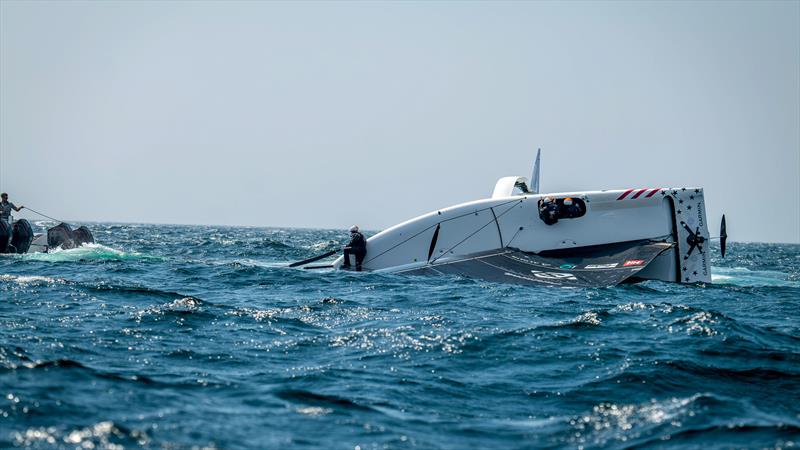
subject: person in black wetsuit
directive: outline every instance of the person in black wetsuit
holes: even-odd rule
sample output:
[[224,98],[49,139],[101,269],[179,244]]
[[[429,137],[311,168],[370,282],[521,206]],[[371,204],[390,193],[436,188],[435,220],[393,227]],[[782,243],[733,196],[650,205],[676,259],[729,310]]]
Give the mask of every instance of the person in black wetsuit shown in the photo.
[[545,224],[550,225],[557,223],[558,219],[559,206],[551,197],[547,197],[539,204],[539,217],[543,220]]
[[572,198],[568,197],[563,200],[563,205],[561,210],[560,217],[565,218],[573,218],[582,216],[582,211],[579,205]]
[[355,225],[350,228],[350,241],[344,248],[344,261],[342,265],[342,268],[346,269],[350,267],[350,256],[351,254],[355,256],[355,271],[362,271],[362,264],[366,255],[366,239],[363,234],[359,232],[359,227]]

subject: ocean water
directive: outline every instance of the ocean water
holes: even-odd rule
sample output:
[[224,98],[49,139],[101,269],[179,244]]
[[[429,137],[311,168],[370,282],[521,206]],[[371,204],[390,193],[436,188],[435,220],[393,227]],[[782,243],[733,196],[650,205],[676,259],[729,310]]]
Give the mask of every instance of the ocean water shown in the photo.
[[655,282],[596,289],[557,289],[494,284],[474,280],[289,269],[286,263],[337,248],[346,237],[343,231],[189,226],[90,224],[99,244],[47,254],[0,255],[0,447],[47,448],[312,448],[316,449],[661,448],[790,448],[800,446],[800,245],[731,244],[724,260],[713,247],[714,285],[692,286]]

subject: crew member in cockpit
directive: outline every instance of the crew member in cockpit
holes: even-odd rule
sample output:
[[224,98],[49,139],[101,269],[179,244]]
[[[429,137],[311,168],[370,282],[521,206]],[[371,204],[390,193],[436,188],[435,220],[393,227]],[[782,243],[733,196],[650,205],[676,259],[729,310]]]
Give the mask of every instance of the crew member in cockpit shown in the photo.
[[351,267],[350,260],[351,253],[355,258],[355,271],[362,271],[362,264],[366,255],[366,239],[363,234],[359,232],[359,228],[357,225],[353,225],[350,229],[350,241],[344,248],[344,261],[342,265],[343,270]]
[[559,207],[557,203],[550,197],[545,197],[542,201],[539,206],[539,217],[543,220],[545,224],[550,225],[557,223],[559,214]]
[[559,215],[562,217],[569,218],[573,218],[581,216],[581,208],[572,198],[568,197],[563,200],[562,213]]

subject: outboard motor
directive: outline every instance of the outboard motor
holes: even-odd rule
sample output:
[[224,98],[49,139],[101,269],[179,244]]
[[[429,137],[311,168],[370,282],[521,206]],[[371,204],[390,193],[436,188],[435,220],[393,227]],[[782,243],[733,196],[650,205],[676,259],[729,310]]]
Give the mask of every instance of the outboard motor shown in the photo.
[[52,249],[60,246],[63,249],[71,249],[75,247],[75,244],[73,238],[73,232],[68,223],[61,223],[47,230],[47,247]]
[[16,253],[20,254],[25,253],[29,250],[34,235],[33,230],[29,222],[25,219],[17,220],[13,225],[13,231],[11,239],[11,244],[15,249]]
[[76,247],[89,243],[95,243],[92,233],[86,226],[81,226],[77,229],[73,231],[73,240]]
[[3,220],[0,220],[0,254],[7,253],[8,245],[10,241],[12,232],[11,226]]

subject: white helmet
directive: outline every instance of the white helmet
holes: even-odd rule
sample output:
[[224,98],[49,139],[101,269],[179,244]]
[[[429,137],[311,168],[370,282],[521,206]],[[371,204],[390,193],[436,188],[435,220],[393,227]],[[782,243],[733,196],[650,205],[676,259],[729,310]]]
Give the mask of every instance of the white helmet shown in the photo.
[[359,227],[356,225],[354,225],[348,230],[352,233],[358,232],[359,231]]

